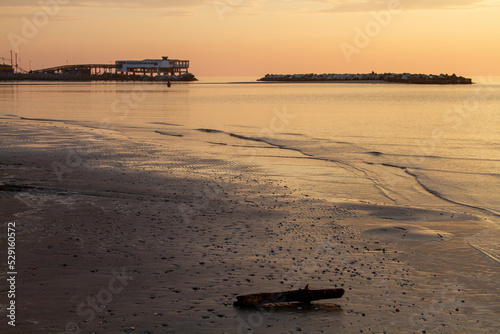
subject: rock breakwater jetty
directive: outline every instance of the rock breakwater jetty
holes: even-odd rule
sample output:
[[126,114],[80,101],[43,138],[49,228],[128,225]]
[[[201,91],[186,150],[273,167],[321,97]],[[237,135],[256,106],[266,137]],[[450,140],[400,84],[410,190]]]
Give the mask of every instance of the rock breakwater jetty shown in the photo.
[[272,82],[379,82],[415,84],[472,84],[472,79],[459,76],[455,74],[451,75],[445,74],[435,75],[403,73],[402,74],[390,73],[378,74],[373,72],[368,74],[294,74],[292,75],[288,74],[284,75],[280,74],[268,74],[257,81]]

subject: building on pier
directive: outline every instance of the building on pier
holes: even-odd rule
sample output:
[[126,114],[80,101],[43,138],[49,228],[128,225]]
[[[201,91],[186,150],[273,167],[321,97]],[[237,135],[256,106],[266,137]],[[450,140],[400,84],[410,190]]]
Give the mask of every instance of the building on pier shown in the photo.
[[13,73],[14,71],[13,67],[11,65],[5,64],[0,64],[0,73]]
[[168,57],[162,57],[162,59],[147,59],[140,61],[132,60],[120,61],[116,61],[116,73],[127,75],[133,74],[134,75],[176,75],[186,73],[188,73],[189,65],[189,60],[168,59]]

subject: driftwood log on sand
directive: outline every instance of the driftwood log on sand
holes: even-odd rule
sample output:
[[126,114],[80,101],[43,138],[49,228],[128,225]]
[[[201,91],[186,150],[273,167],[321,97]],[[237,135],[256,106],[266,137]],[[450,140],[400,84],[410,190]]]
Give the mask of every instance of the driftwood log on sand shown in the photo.
[[299,302],[306,305],[311,303],[311,301],[335,298],[341,298],[344,293],[344,289],[341,288],[329,289],[311,290],[308,285],[303,289],[290,291],[269,293],[264,293],[245,295],[237,296],[237,301],[234,302],[234,306],[245,307],[259,307],[264,304],[275,303]]

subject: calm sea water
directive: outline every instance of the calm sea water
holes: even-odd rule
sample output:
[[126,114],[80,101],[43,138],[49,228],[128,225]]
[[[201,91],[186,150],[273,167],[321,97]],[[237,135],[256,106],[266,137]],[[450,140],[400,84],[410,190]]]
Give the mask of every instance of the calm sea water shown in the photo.
[[[176,145],[184,152],[211,159],[255,166],[259,172],[288,180],[311,195],[332,201],[363,201],[376,204],[401,205],[476,213],[488,219],[494,228],[500,226],[500,81],[496,78],[473,78],[477,84],[470,86],[442,86],[386,84],[294,83],[257,83],[245,78],[231,80],[208,78],[196,83],[180,83],[168,88],[163,84],[156,83],[10,84],[0,85],[1,114],[37,119],[49,119],[98,128],[110,128],[154,143]],[[482,240],[482,245],[500,259],[497,234],[493,233],[490,241]]]

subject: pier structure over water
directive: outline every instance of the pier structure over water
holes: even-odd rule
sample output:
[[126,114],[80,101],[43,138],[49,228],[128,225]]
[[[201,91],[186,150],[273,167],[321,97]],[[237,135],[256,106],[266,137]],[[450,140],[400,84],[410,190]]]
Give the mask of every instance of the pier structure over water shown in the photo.
[[124,60],[116,61],[115,64],[89,64],[65,65],[41,69],[31,71],[31,73],[60,74],[69,75],[84,76],[108,74],[116,74],[125,76],[132,75],[154,76],[157,75],[179,75],[188,73],[189,67],[189,60],[169,59],[166,56],[161,59],[129,60]]
[[23,81],[27,80],[36,81],[145,81],[156,81],[160,82],[177,81],[197,81],[196,77],[189,72],[189,60],[169,59],[167,56],[160,59],[130,60],[122,60],[107,64],[89,64],[65,65],[28,71],[24,71],[20,67],[6,64],[0,64],[0,81]]
[[56,74],[79,75],[97,75],[107,73],[114,73],[116,65],[114,64],[81,64],[77,65],[65,65],[54,67],[42,69],[34,70],[30,73],[41,73]]

